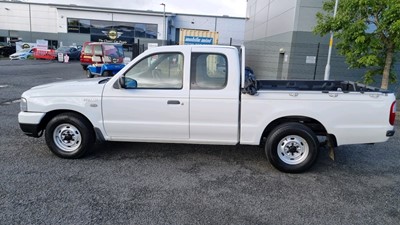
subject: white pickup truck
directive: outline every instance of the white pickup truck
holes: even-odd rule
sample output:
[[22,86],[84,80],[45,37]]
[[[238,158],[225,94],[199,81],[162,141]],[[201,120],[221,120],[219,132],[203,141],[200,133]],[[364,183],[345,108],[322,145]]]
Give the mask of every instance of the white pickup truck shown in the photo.
[[267,157],[273,166],[284,172],[301,172],[307,170],[316,160],[321,142],[326,142],[334,147],[340,145],[384,142],[394,135],[395,107],[395,97],[393,93],[351,82],[339,81],[255,80],[250,70],[244,69],[244,49],[226,46],[166,46],[147,50],[131,62],[113,77],[77,80],[48,84],[34,87],[22,94],[21,109],[18,118],[21,130],[29,136],[40,137],[44,132],[47,145],[55,155],[65,158],[79,158],[93,146],[95,140],[145,142],[231,145],[264,145]]

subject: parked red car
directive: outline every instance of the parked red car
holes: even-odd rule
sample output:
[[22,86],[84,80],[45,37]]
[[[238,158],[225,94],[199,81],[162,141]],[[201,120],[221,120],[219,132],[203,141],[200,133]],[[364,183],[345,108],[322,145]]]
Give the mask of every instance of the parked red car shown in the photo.
[[99,56],[102,58],[107,55],[108,56],[112,55],[112,58],[116,61],[112,63],[123,63],[124,55],[123,47],[122,44],[117,43],[97,42],[85,42],[83,45],[82,51],[80,57],[80,61],[82,66],[84,70],[86,70],[88,66],[93,64],[92,59],[93,56]]

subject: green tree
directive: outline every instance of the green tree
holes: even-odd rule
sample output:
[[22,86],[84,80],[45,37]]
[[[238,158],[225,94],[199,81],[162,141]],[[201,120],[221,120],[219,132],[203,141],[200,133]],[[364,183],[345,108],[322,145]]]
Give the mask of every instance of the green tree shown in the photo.
[[389,83],[396,83],[396,75],[393,70],[393,66],[395,62],[395,55],[400,49],[400,0],[339,0],[338,10],[335,18],[333,18],[333,13],[335,0],[324,1],[323,8],[324,12],[317,13],[317,24],[313,32],[322,36],[333,30],[335,38],[338,42],[336,46],[340,54],[345,56],[347,62],[351,68],[366,68],[367,70],[364,76],[364,82],[369,83],[374,82],[375,75],[382,75],[381,88],[387,89]]

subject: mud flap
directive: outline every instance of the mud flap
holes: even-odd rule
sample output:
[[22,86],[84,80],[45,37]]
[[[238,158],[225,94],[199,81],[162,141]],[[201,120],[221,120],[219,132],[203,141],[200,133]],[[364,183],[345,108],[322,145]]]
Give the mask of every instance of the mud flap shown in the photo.
[[332,141],[330,135],[328,135],[326,136],[327,144],[327,145],[329,149],[329,157],[334,161],[335,161],[335,157],[334,146]]

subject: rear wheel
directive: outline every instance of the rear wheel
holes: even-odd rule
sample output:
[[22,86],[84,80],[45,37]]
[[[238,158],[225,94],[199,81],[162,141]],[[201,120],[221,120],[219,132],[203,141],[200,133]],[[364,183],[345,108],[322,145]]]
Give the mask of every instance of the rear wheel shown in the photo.
[[111,76],[112,75],[111,71],[110,71],[107,70],[103,72],[102,75],[103,76]]
[[84,155],[93,145],[95,141],[95,135],[92,126],[88,120],[82,116],[78,114],[72,113],[64,113],[57,116],[50,120],[46,127],[45,137],[47,145],[54,154],[62,158],[78,158]]
[[292,173],[298,173],[303,172],[311,167],[315,162],[319,151],[318,148],[318,139],[312,130],[303,124],[297,123],[286,123],[275,128],[270,134],[267,139],[265,147],[266,155],[271,164],[280,171]]

